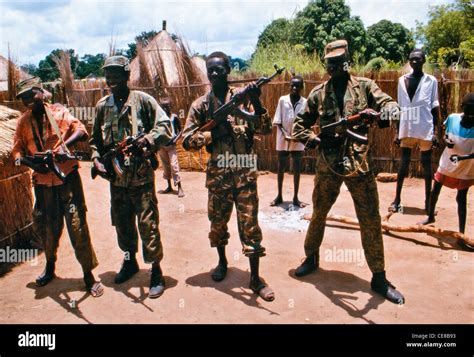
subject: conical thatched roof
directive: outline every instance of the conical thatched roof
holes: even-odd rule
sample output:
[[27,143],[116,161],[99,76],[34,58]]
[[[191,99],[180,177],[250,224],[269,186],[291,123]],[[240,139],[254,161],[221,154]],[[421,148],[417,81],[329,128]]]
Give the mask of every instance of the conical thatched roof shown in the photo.
[[10,155],[13,143],[13,138],[15,131],[17,120],[20,116],[22,114],[18,111],[10,109],[7,107],[0,105],[0,164],[2,164],[3,160],[9,157]]
[[[0,55],[0,91],[8,91],[8,59]],[[19,76],[19,80],[24,80],[32,76],[18,68],[16,68],[18,71]]]
[[196,65],[194,61],[191,61],[189,54],[182,41],[178,38],[176,43],[166,30],[162,30],[144,47],[137,45],[137,50],[138,54],[132,61],[130,66],[131,72],[130,80],[132,84],[137,86],[145,84],[152,85],[169,86],[191,84],[196,83],[196,79],[200,82],[203,78],[207,81],[207,77],[202,75],[202,67]]

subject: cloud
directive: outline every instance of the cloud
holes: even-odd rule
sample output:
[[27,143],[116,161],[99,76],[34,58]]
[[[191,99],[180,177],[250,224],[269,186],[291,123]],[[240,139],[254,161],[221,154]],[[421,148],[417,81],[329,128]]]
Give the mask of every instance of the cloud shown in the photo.
[[[7,55],[8,44],[18,63],[37,63],[53,50],[57,48],[74,48],[79,55],[101,53],[108,53],[110,41],[114,38],[117,48],[127,48],[127,44],[134,41],[134,37],[143,31],[160,30],[162,20],[167,20],[169,31],[182,35],[190,46],[192,51],[206,53],[216,50],[222,50],[234,57],[248,58],[253,51],[259,35],[272,20],[282,17],[290,18],[308,3],[304,0],[242,0],[238,1],[222,0],[178,1],[124,0],[114,1],[110,0],[28,1],[8,1],[0,0],[0,54]],[[415,20],[425,21],[429,4],[438,4],[450,2],[442,0],[415,0],[411,1],[391,0],[345,0],[351,8],[352,15],[360,16],[366,27],[384,18],[401,23],[410,28],[415,26]]]

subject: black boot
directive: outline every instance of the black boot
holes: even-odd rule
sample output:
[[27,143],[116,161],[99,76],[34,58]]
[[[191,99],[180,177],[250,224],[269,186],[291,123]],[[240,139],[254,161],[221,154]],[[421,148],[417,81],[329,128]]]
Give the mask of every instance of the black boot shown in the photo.
[[54,272],[55,270],[55,263],[49,262],[47,262],[46,265],[45,269],[41,275],[36,279],[36,284],[39,288],[46,285],[52,280],[56,277]]
[[139,271],[139,267],[136,258],[134,254],[130,254],[128,259],[124,259],[121,269],[117,275],[115,277],[115,281],[114,279],[115,284],[120,284],[128,280],[135,274]]
[[403,295],[399,292],[396,289],[386,278],[385,270],[382,272],[374,273],[372,278],[371,285],[372,290],[386,298],[388,300],[396,304],[400,304],[401,305],[405,303],[405,299]]
[[216,282],[219,282],[225,279],[227,271],[227,267],[228,263],[225,254],[225,246],[218,246],[217,249],[219,257],[219,261],[218,264],[211,274],[212,279]]
[[157,298],[162,295],[165,289],[164,281],[162,273],[162,271],[159,264],[153,264],[151,271],[150,288],[148,296],[150,298]]
[[316,254],[311,254],[313,255],[308,256],[304,261],[295,271],[295,276],[300,277],[307,275],[313,272],[318,268],[319,264],[319,259],[318,259]]

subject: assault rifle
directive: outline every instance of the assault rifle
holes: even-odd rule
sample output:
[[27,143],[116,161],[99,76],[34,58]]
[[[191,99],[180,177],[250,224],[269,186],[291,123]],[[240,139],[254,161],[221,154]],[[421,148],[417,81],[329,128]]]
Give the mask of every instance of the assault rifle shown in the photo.
[[83,158],[82,153],[77,153],[77,152],[73,154],[69,153],[56,153],[51,150],[48,150],[44,152],[37,152],[32,156],[28,155],[23,158],[34,164],[38,165],[42,165],[48,170],[54,173],[57,177],[63,181],[66,179],[66,175],[64,173],[57,164],[57,162],[63,162],[69,160],[82,160]]
[[145,149],[138,147],[137,142],[145,135],[144,131],[134,136],[128,136],[118,143],[110,148],[99,160],[104,166],[107,172],[106,174],[102,174],[97,170],[95,166],[92,166],[91,173],[92,180],[94,179],[99,175],[108,180],[114,179],[116,176],[121,177],[125,171],[125,167],[130,165],[130,161],[132,157],[136,157],[140,158],[145,162],[143,163],[150,166],[155,170],[158,166],[158,162],[155,155]]
[[[239,107],[245,100],[248,95],[248,89],[244,89],[234,94],[228,102],[224,104],[212,113],[211,120],[207,122],[198,129],[202,132],[210,131],[219,125],[227,121],[227,116],[231,115],[239,117],[249,122],[257,120],[258,116],[241,109]],[[257,87],[259,88],[268,83],[274,78],[282,73],[285,69],[285,67],[280,67],[276,64],[274,65],[275,71],[270,77],[261,77],[256,82]]]

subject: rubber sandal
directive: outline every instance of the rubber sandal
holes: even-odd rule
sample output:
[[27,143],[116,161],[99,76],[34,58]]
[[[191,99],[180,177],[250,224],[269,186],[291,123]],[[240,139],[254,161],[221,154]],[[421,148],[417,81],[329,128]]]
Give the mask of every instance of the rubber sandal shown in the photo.
[[388,212],[390,212],[397,213],[401,211],[401,206],[402,208],[401,204],[397,204],[394,202],[392,202],[388,208]]
[[279,205],[283,203],[283,200],[281,199],[275,199],[270,203],[270,206],[273,206],[271,207]]
[[293,201],[293,205],[300,208],[303,208],[307,206],[307,204],[303,202],[299,201]]
[[95,282],[92,286],[87,289],[91,295],[92,297],[96,298],[102,296],[104,292],[104,289],[101,283],[99,282]]
[[254,287],[251,285],[249,286],[252,291],[256,294],[258,295],[264,300],[269,302],[274,301],[275,297],[274,295],[274,291],[269,287],[263,283],[262,283],[256,287]]

